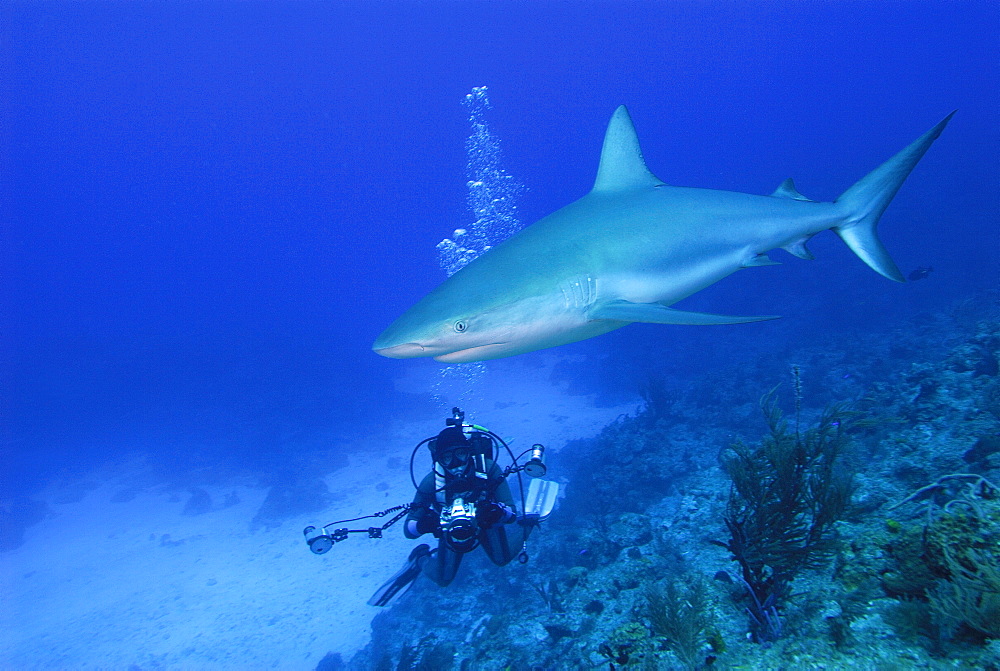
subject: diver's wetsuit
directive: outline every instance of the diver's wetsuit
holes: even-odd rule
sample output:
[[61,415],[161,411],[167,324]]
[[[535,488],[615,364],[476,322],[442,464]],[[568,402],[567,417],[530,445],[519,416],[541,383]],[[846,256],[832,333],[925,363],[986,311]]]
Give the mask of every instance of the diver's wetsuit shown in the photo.
[[[443,501],[453,501],[457,496],[481,506],[489,501],[505,504],[512,512],[516,509],[509,485],[502,476],[499,468],[492,460],[486,459],[488,477],[484,479],[476,477],[475,473],[459,477],[446,476]],[[510,562],[522,550],[529,528],[516,522],[485,525],[481,519],[478,525],[478,540],[489,557],[495,564],[502,566]],[[428,531],[413,532],[414,529],[437,529],[443,504],[439,500],[434,472],[427,474],[418,488],[404,527],[404,533],[407,538],[416,538]],[[452,550],[443,538],[439,538],[437,551],[420,558],[421,571],[440,586],[447,586],[454,578],[460,565],[463,553]]]

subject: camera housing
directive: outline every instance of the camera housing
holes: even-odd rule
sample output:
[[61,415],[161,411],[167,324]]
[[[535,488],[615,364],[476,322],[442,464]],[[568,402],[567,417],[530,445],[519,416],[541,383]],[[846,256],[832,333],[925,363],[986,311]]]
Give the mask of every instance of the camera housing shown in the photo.
[[474,502],[465,502],[461,497],[457,497],[451,504],[443,507],[440,519],[441,536],[452,550],[462,553],[474,550],[478,543],[478,526],[476,516],[476,507]]

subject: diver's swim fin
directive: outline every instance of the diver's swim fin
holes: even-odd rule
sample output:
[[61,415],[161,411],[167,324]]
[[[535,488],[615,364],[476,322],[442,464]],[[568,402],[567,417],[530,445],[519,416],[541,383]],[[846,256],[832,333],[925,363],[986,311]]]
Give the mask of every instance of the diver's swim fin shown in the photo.
[[559,483],[538,478],[533,478],[530,482],[527,495],[525,499],[525,519],[534,520],[536,524],[547,519],[554,509],[558,496],[560,487]]
[[421,558],[433,554],[427,544],[421,544],[411,552],[406,563],[400,571],[378,589],[368,601],[368,605],[381,607],[389,605],[394,599],[405,592],[419,575],[421,571]]

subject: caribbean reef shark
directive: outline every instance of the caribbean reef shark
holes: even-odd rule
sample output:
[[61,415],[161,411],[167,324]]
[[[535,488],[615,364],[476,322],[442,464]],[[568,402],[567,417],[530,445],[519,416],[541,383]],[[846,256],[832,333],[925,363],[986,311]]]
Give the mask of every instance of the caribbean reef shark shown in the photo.
[[813,259],[805,244],[819,232],[831,229],[872,269],[893,281],[906,281],[876,235],[877,222],[908,175],[946,125],[953,113],[831,202],[814,202],[801,195],[788,178],[769,196],[667,185],[647,170],[629,112],[620,105],[607,128],[595,184],[589,194],[534,223],[469,263],[405,312],[379,336],[372,347],[378,354],[393,358],[431,357],[447,364],[501,358],[590,338],[636,322],[690,325],[746,323],[777,318],[772,316],[727,316],[683,311],[668,307],[740,269],[773,264],[766,252],[781,248],[802,259]]

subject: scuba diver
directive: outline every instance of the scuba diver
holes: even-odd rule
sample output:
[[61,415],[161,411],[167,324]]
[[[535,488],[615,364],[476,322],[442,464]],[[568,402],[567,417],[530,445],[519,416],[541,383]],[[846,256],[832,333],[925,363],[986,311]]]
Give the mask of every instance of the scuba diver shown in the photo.
[[404,535],[412,540],[430,532],[439,540],[435,549],[423,543],[413,550],[403,568],[377,591],[369,601],[369,605],[387,605],[399,591],[407,587],[421,572],[441,587],[449,585],[456,575],[464,555],[481,545],[493,564],[503,566],[522,553],[526,539],[538,520],[538,515],[518,517],[506,475],[494,461],[495,437],[481,427],[464,424],[464,412],[454,407],[452,417],[447,420],[448,426],[427,442],[433,461],[431,472],[427,473],[418,487],[405,521]]
[[[320,534],[312,525],[303,530],[309,547],[316,554],[324,553],[350,533],[368,533],[370,538],[380,538],[384,530],[406,515],[403,532],[411,540],[430,533],[437,538],[437,548],[422,543],[412,551],[403,567],[368,600],[369,605],[386,606],[406,590],[421,573],[442,587],[449,585],[456,575],[464,555],[481,546],[492,562],[501,567],[516,557],[526,563],[525,542],[532,530],[552,512],[558,492],[558,483],[539,479],[545,475],[544,447],[537,443],[516,458],[504,440],[484,427],[464,423],[464,412],[454,407],[446,427],[436,435],[419,443],[411,454],[410,473],[416,492],[411,504],[395,507],[366,517],[380,517],[393,512],[401,511],[384,526],[356,530],[338,529],[328,534],[325,529],[340,522],[325,525]],[[418,450],[427,444],[433,465],[418,486],[414,477],[413,462]],[[518,474],[522,503],[519,514],[507,477]],[[500,444],[505,448],[513,463],[502,470],[495,461]],[[533,479],[526,491],[519,479],[521,471]],[[530,457],[522,466],[517,459],[530,453]]]

